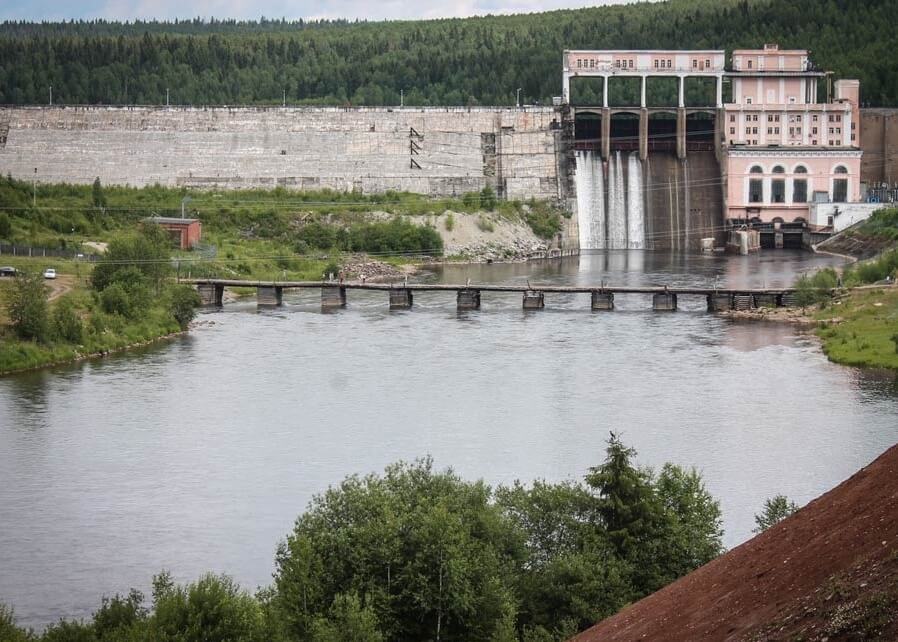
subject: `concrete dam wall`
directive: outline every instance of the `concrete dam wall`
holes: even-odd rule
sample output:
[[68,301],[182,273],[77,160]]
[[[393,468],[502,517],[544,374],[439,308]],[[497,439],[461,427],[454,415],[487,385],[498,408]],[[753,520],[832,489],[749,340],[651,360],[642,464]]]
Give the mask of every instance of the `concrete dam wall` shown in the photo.
[[458,195],[491,185],[501,196],[512,199],[561,199],[559,181],[560,117],[552,107],[496,108],[234,108],[65,106],[0,108],[0,172],[22,179],[49,182],[90,183],[98,176],[103,183],[227,188],[282,187],[294,189],[330,189],[368,193],[401,190],[436,196]]
[[661,249],[696,250],[700,248],[702,238],[715,237],[719,244],[722,240],[723,214],[723,195],[721,169],[713,151],[690,151],[682,161],[673,152],[651,152],[644,161],[640,161],[637,152],[613,152],[609,160],[604,163],[597,151],[577,151],[575,165],[576,204],[580,249]]

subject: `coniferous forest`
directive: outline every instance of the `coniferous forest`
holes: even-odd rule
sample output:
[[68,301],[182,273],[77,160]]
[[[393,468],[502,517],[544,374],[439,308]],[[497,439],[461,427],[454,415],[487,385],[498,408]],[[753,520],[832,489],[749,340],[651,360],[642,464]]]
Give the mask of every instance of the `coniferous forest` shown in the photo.
[[778,42],[783,48],[810,48],[815,63],[841,77],[860,78],[864,105],[879,106],[898,104],[898,70],[893,53],[898,0],[675,0],[523,15],[420,21],[371,22],[262,20],[255,22],[208,20],[118,23],[103,21],[48,23],[8,22],[0,25],[0,104],[47,104],[51,85],[55,104],[162,104],[168,89],[171,104],[190,105],[235,104],[280,105],[286,96],[287,104],[368,105],[398,105],[403,91],[405,105],[512,105],[519,87],[525,103],[547,103],[560,92],[561,51],[569,48],[722,48],[759,47],[766,42]]

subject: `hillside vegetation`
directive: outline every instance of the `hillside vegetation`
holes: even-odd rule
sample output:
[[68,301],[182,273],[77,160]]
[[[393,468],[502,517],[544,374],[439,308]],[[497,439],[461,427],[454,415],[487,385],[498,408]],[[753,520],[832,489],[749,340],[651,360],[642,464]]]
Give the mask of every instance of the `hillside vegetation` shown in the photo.
[[[812,49],[815,62],[842,77],[860,78],[864,103],[884,106],[898,103],[898,67],[893,62],[894,18],[898,13],[898,0],[674,0],[524,15],[378,23],[316,22],[135,22],[4,23],[0,29],[0,102],[11,104],[46,104],[52,84],[55,102],[73,104],[164,104],[168,88],[172,104],[280,104],[285,94],[289,104],[397,105],[404,89],[405,105],[511,105],[520,86],[524,102],[545,101],[560,93],[562,50],[581,48],[721,48],[758,47],[767,42],[779,42],[781,46]],[[578,83],[571,88],[577,100]],[[580,98],[590,99],[589,88]]]

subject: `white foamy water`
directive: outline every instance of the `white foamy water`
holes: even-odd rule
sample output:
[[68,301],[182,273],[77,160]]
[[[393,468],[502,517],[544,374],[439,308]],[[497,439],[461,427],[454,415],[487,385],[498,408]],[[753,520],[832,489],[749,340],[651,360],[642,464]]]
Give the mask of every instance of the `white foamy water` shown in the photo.
[[639,159],[638,152],[631,152],[628,158],[627,195],[627,236],[629,249],[646,249],[645,239],[644,204],[642,164]]
[[620,151],[614,153],[613,158],[609,161],[608,228],[609,248],[614,249],[627,249],[627,211],[625,181]]
[[579,232],[580,248],[585,249],[606,249],[606,233],[604,180],[602,164],[600,155],[590,151],[577,151],[577,166],[575,177],[579,223]]

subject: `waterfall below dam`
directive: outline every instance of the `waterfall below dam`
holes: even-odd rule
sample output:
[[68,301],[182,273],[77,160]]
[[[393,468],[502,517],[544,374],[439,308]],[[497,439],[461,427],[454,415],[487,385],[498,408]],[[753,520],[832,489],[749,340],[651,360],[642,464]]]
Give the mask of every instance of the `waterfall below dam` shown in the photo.
[[604,249],[661,249],[692,250],[700,248],[700,238],[721,235],[723,212],[720,167],[713,152],[690,152],[688,160],[679,160],[673,153],[652,152],[644,163],[636,152],[614,151],[607,162],[603,162],[599,153],[592,151],[576,151],[575,182],[580,246],[581,250]]
[[616,151],[605,167],[599,154],[591,151],[578,151],[577,156],[575,180],[579,218],[579,236],[581,249],[642,249],[646,248],[645,227],[645,211],[642,164],[636,152],[625,155]]

